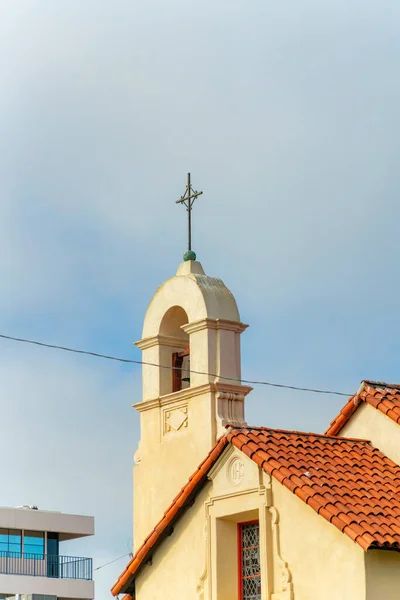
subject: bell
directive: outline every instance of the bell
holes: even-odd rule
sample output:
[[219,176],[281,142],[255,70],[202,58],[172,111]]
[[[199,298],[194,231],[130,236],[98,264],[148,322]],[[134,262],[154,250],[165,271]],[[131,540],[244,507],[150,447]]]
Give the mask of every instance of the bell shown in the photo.
[[185,382],[190,384],[190,359],[189,355],[183,357],[182,368],[182,377],[181,382]]

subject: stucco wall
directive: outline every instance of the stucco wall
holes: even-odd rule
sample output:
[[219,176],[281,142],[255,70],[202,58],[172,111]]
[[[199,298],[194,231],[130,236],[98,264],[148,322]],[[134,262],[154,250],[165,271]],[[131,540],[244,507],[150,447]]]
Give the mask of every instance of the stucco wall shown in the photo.
[[196,587],[204,567],[205,557],[204,522],[204,504],[208,496],[208,490],[204,489],[197,497],[194,505],[190,507],[177,523],[171,536],[166,538],[154,554],[152,565],[146,565],[136,580],[136,592],[137,600],[179,600],[197,598]]
[[377,409],[364,402],[351,417],[348,423],[344,426],[339,435],[342,437],[350,437],[363,438],[371,441],[374,446],[398,464],[400,464],[400,425],[396,423]]
[[[139,447],[140,463],[134,466],[134,545],[136,550],[157,523],[174,498],[207,454],[215,442],[212,429],[198,425],[213,421],[211,394],[206,393],[183,401],[175,405],[168,405],[150,410],[141,413],[141,441]],[[187,410],[187,424],[178,431],[165,432],[165,418],[169,410],[183,410]]]
[[400,553],[380,550],[366,552],[365,558],[366,570],[366,583],[367,587],[366,600],[398,600],[400,597]]
[[[251,461],[237,450],[230,447],[226,450],[210,473],[211,482],[200,492],[194,504],[177,523],[173,532],[154,553],[152,566],[145,566],[136,581],[137,600],[174,600],[178,598],[206,600],[237,600],[238,587],[237,552],[237,523],[258,518],[260,522],[260,541],[262,588],[262,600],[366,600],[365,557],[362,549],[276,481],[272,480]],[[370,571],[370,589],[378,589],[379,581],[374,572],[375,562]],[[273,528],[271,516],[275,508],[279,516],[278,525]],[[233,472],[240,475],[236,481],[231,480]],[[378,596],[371,595],[367,600],[378,600]],[[240,470],[235,463],[235,459],[241,461]]]
[[279,513],[279,531],[281,558],[288,563],[293,578],[294,600],[365,600],[365,583],[364,550],[313,510],[277,481],[273,480],[272,486],[273,494],[273,502]]
[[[141,414],[141,439],[135,456],[134,481],[134,545],[136,550],[161,517],[173,499],[213,446],[218,436],[225,432],[226,416],[230,421],[243,422],[244,397],[252,389],[240,385],[240,334],[247,327],[241,323],[235,299],[220,279],[206,277],[199,262],[188,261],[179,266],[177,274],[162,285],[156,292],[146,312],[143,329],[143,339],[136,344],[143,350],[143,362],[172,366],[172,355],[190,343],[190,370],[199,372],[190,374],[190,388],[173,392],[172,373],[169,369],[156,369],[152,366],[143,365],[143,399],[134,406]],[[228,377],[235,381],[219,381]]]

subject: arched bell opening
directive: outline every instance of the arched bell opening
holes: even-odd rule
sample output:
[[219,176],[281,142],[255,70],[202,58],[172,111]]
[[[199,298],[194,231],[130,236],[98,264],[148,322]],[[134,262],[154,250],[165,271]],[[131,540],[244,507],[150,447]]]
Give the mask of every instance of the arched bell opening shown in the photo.
[[[188,323],[188,316],[185,310],[179,306],[172,306],[165,314],[161,322],[159,332],[160,336],[164,336],[170,338],[171,344],[169,348],[168,364],[170,364],[172,368],[169,380],[168,392],[176,392],[186,388],[190,387],[190,354],[189,335],[183,331],[182,326]],[[174,340],[176,345],[174,346]]]

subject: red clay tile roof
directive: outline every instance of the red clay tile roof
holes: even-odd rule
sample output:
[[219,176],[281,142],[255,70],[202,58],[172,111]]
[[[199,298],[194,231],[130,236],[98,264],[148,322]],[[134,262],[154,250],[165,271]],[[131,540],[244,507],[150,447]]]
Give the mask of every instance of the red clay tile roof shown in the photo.
[[205,481],[207,473],[221,454],[228,442],[235,446],[323,517],[365,549],[390,549],[400,551],[400,467],[375,448],[367,441],[314,434],[254,427],[229,428],[226,435],[218,441],[216,445],[172,503],[157,526],[136,553],[112,589],[114,595],[127,591],[135,597],[134,580],[140,570],[165,535],[170,534],[173,522]]
[[356,395],[350,398],[339,414],[331,423],[325,434],[328,435],[338,435],[341,430],[362,402],[366,402],[381,411],[394,421],[400,424],[400,385],[388,384],[383,382],[365,381],[362,382],[360,389]]

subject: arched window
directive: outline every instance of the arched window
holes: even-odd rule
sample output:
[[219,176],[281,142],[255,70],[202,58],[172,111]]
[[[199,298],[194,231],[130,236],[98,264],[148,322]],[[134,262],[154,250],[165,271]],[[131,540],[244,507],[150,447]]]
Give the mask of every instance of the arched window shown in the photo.
[[161,322],[159,331],[162,336],[169,338],[170,359],[173,368],[171,374],[167,374],[170,377],[168,386],[164,389],[164,393],[177,392],[190,386],[190,362],[189,339],[188,334],[183,331],[182,326],[188,323],[188,317],[186,312],[179,306],[172,306],[165,314]]

